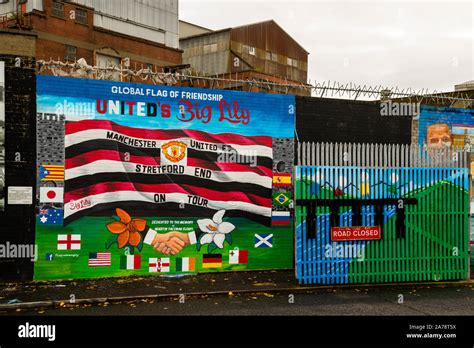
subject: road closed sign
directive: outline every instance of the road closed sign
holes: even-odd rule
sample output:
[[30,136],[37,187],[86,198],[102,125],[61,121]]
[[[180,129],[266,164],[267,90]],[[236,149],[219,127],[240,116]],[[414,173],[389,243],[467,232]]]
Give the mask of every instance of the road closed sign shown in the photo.
[[331,241],[339,241],[362,240],[377,240],[381,239],[381,233],[380,226],[359,226],[355,227],[331,227]]

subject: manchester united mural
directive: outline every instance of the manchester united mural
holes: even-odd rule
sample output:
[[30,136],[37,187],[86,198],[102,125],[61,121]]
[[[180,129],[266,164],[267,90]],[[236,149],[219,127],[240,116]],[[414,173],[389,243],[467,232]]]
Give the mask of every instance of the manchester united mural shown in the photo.
[[51,144],[38,144],[38,197],[37,242],[40,256],[35,265],[35,279],[79,278],[155,274],[174,274],[231,270],[291,268],[293,254],[291,173],[293,169],[294,98],[289,96],[131,84],[103,81],[44,76],[38,76],[38,133],[54,128],[61,141],[51,138]]

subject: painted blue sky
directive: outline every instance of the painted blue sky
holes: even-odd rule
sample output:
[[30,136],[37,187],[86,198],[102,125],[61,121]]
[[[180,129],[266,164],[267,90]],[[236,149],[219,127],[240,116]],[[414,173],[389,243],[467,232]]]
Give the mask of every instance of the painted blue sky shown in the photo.
[[[93,80],[58,77],[39,75],[37,80],[38,112],[45,112],[56,113],[58,104],[64,105],[66,100],[69,106],[72,103],[89,103],[93,106],[92,113],[81,115],[81,118],[102,119],[108,119],[123,125],[141,128],[177,129],[194,129],[216,134],[221,133],[233,133],[251,136],[255,135],[288,138],[294,137],[294,118],[295,100],[293,96],[204,89],[192,88],[184,88]],[[206,124],[196,117],[188,122],[183,122],[178,119],[180,115],[179,102],[182,98],[183,92],[202,93],[222,96],[227,103],[232,105],[235,100],[242,109],[247,109],[250,115],[250,120],[248,124],[237,123],[235,124],[225,120],[219,121],[221,114],[218,101],[190,100],[193,104],[198,104],[198,110],[209,105],[212,109],[212,115],[210,121]],[[171,108],[171,118],[163,118],[160,111],[157,117],[152,117],[132,115],[103,115],[95,111],[96,100],[113,100],[152,103],[169,104]],[[145,95],[129,95],[112,93],[113,87],[141,89]],[[167,91],[168,97],[155,96]],[[71,120],[78,119],[71,115],[67,115],[67,119]],[[179,94],[177,97],[169,97],[172,92]]]

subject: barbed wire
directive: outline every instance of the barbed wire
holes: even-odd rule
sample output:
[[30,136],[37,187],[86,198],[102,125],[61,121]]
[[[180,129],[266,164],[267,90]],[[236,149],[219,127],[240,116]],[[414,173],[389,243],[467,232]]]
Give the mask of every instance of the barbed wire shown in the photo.
[[41,60],[37,60],[37,71],[39,75],[48,70],[52,72],[54,76],[64,76],[105,80],[114,80],[117,78],[124,79],[122,78],[133,77],[138,78],[144,81],[149,80],[155,84],[172,85],[176,85],[178,81],[174,73],[155,72],[150,69],[146,68],[135,70],[118,66],[100,67],[88,65],[85,59],[81,58],[73,63],[58,61],[50,59],[49,61]]
[[73,63],[50,59],[49,61],[37,60],[37,73],[41,74],[48,70],[55,76],[65,76],[106,80],[123,80],[127,78],[137,78],[144,82],[149,81],[155,84],[171,86],[185,83],[192,86],[196,84],[200,87],[200,81],[206,88],[225,88],[240,87],[242,90],[256,88],[287,94],[294,94],[300,91],[305,91],[309,95],[320,97],[342,97],[347,96],[355,100],[362,97],[373,99],[407,99],[418,103],[431,101],[438,104],[451,105],[461,102],[468,106],[474,106],[474,90],[471,94],[461,91],[445,92],[433,90],[394,87],[362,85],[351,82],[347,83],[341,83],[337,81],[329,81],[310,83],[289,82],[284,78],[286,82],[276,82],[263,78],[239,78],[236,72],[236,78],[222,77],[217,74],[211,75],[190,69],[183,69],[179,71],[171,72],[158,71],[147,68],[134,69],[121,65],[104,67],[88,65],[85,59],[81,58]]

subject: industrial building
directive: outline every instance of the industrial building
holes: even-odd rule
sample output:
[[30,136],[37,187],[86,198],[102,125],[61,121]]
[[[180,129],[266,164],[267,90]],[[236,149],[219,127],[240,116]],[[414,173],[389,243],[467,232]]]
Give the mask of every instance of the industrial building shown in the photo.
[[[198,72],[209,76],[227,79],[263,81],[287,85],[306,85],[308,74],[308,52],[281,27],[273,20],[261,22],[237,27],[213,30],[185,22],[180,21],[180,47],[183,51],[183,63],[188,64]],[[258,92],[309,95],[310,89],[268,85],[268,89],[263,90],[254,86],[247,88],[246,83],[221,83],[220,87],[225,89],[244,90]]]
[[[119,66],[136,70],[144,68],[154,71],[169,70],[181,64],[182,51],[178,47],[178,0],[119,0],[113,1],[87,0],[64,1],[54,0],[1,0],[0,5],[0,28],[33,31],[36,35],[36,60],[55,60],[72,63],[83,57],[88,65],[102,67]],[[120,74],[110,74],[107,79],[120,80]]]

